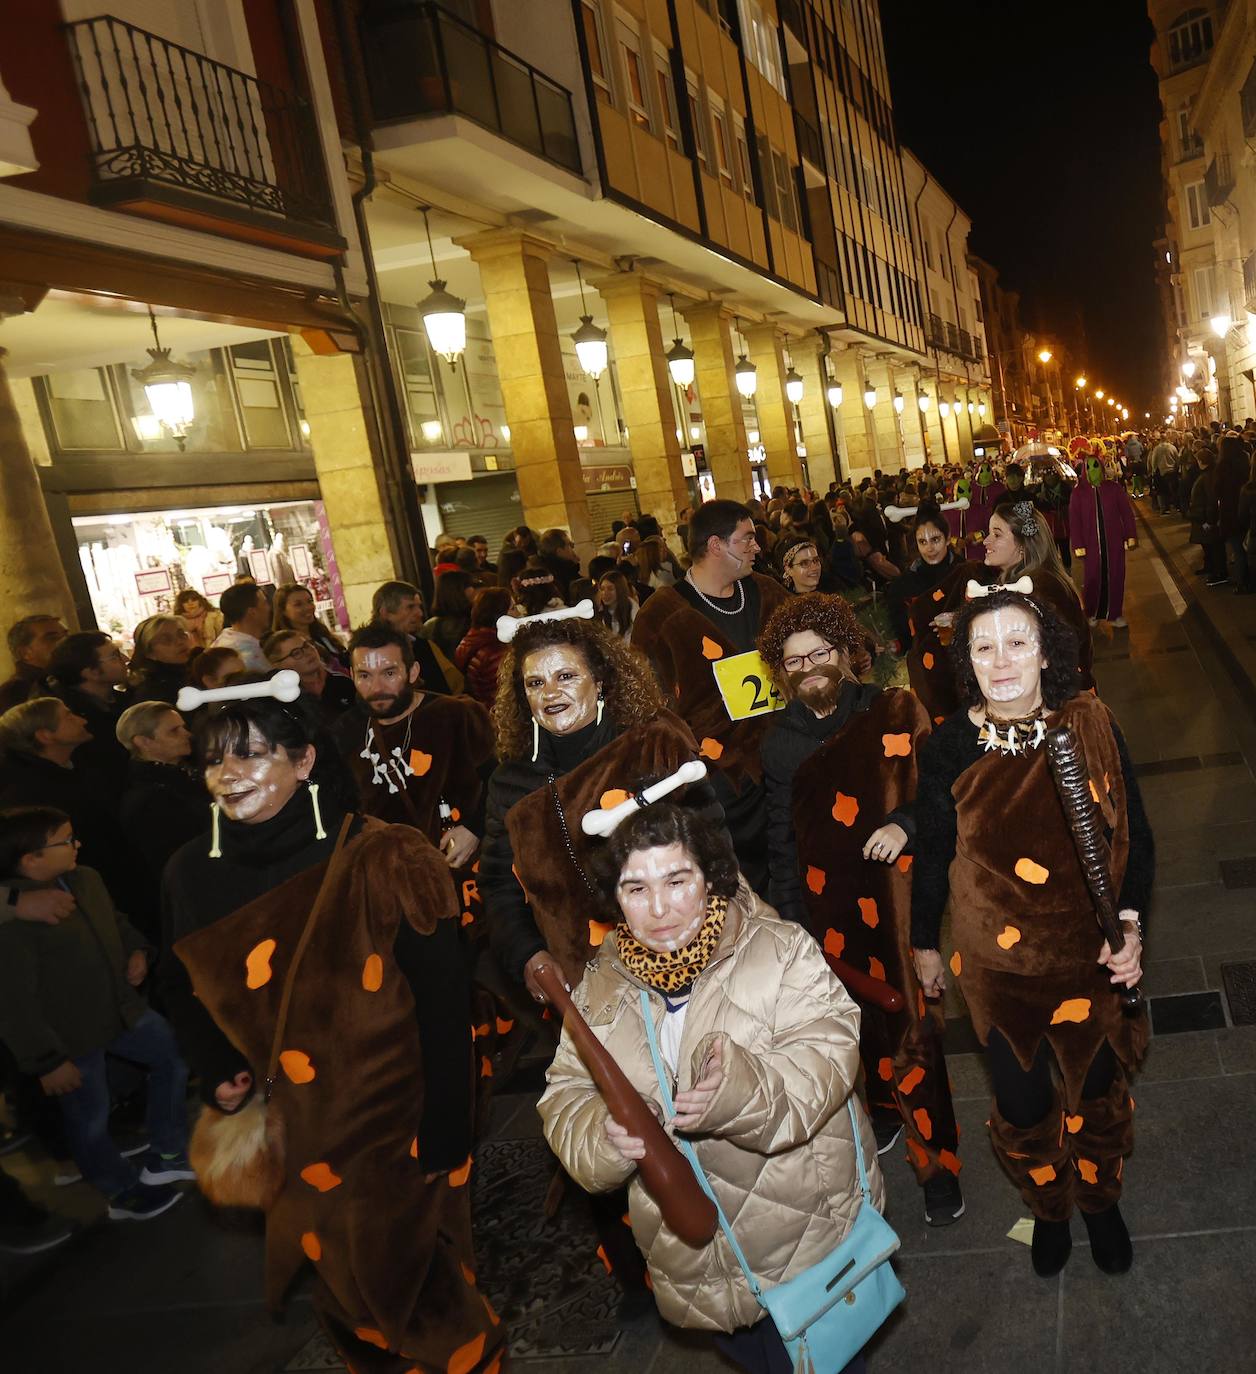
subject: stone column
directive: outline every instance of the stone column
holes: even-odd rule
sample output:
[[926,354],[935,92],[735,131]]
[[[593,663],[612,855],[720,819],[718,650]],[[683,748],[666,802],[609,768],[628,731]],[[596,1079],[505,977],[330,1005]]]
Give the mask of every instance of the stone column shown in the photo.
[[373,429],[364,410],[359,373],[360,359],[348,353],[316,354],[305,340],[294,333],[291,340],[317,475],[351,625],[357,625],[370,620],[372,594],[377,586],[398,576],[388,538],[389,512],[372,439]]
[[[886,472],[893,473],[906,466],[906,460],[899,416],[893,405],[895,392],[901,390],[900,381],[891,358],[883,354],[876,359],[875,369],[870,374],[878,388],[878,405],[873,413],[877,428],[877,435],[881,461],[877,464]],[[904,413],[906,408],[906,397],[904,397]]]
[[748,445],[740,398],[734,382],[734,362],[730,325],[733,315],[722,305],[712,302],[685,308],[682,312],[690,327],[692,347],[695,353],[695,379],[701,403],[706,439],[706,458],[719,498],[745,502],[755,495],[747,451]]
[[591,282],[606,302],[621,402],[628,431],[640,510],[654,515],[664,528],[674,528],[680,511],[690,500],[681,467],[680,445],[676,437],[675,414],[658,310],[660,288],[635,271],[614,274]]
[[[843,403],[838,412],[837,419],[846,456],[846,475],[856,484],[879,466],[875,426],[863,400],[865,381],[861,351],[857,348],[834,349],[830,361],[835,379],[843,385]],[[878,404],[885,404],[885,396],[879,395]]]
[[828,382],[822,367],[816,342],[813,338],[798,343],[792,350],[795,367],[804,380],[803,398],[798,407],[804,444],[807,450],[807,467],[812,487],[821,497],[836,478],[839,462],[833,446],[833,432],[830,428],[829,414],[830,408],[826,394]]
[[757,389],[755,397],[769,480],[772,486],[802,487],[802,471],[796,450],[797,444],[792,405],[785,392],[786,367],[783,336],[771,325],[764,324],[744,330],[750,359],[757,369]]
[[961,384],[955,389],[960,401],[959,409],[956,413],[957,442],[960,455],[959,461],[966,463],[974,458],[972,434],[973,430],[973,418],[967,410],[968,401],[973,398],[973,392],[966,386]]
[[[0,347],[0,631],[25,615],[44,613],[61,618],[72,631],[78,624],[73,596],[60,559],[38,474],[25,438],[3,366],[4,350]],[[0,325],[7,312],[0,301]]]
[[467,250],[479,268],[513,453],[524,521],[539,532],[552,527],[566,527],[584,561],[593,551],[589,514],[548,273],[549,246],[518,230],[489,230],[456,242]]

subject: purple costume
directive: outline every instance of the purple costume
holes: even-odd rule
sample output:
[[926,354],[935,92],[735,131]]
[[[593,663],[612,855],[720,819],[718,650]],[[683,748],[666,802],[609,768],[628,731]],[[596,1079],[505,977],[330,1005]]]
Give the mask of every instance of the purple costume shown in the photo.
[[1070,499],[1068,516],[1070,537],[1074,555],[1085,558],[1083,599],[1087,616],[1092,620],[1114,620],[1122,616],[1125,576],[1125,549],[1136,542],[1135,516],[1129,497],[1118,482],[1105,479],[1097,489],[1088,481],[1084,471]]

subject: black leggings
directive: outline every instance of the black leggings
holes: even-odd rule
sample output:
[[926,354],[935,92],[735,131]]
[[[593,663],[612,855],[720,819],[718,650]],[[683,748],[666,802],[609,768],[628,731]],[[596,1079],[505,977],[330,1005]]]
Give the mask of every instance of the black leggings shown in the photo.
[[[1051,1110],[1055,1100],[1052,1068],[1054,1057],[1046,1040],[1041,1040],[1030,1070],[1023,1069],[1008,1041],[999,1031],[991,1030],[986,1048],[986,1056],[992,1079],[997,1107],[1004,1120],[1014,1127],[1027,1129],[1041,1122]],[[1082,1090],[1084,1100],[1100,1097],[1109,1089],[1116,1074],[1117,1061],[1109,1043],[1104,1041],[1087,1071]]]

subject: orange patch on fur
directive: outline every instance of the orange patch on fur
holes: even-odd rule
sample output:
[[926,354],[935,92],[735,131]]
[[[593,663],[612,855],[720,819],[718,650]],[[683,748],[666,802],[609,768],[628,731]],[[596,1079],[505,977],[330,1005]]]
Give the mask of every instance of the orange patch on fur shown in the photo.
[[607,789],[599,799],[599,807],[604,810],[611,810],[629,799],[630,794],[625,789]]
[[719,759],[724,751],[723,745],[717,740],[711,737],[707,737],[702,740],[699,752],[700,756],[715,761]]
[[917,1166],[923,1168],[927,1166],[929,1162],[928,1155],[921,1145],[912,1137],[907,1137],[906,1144],[908,1153],[913,1163]]
[[1088,1019],[1091,1006],[1091,1000],[1087,998],[1073,998],[1064,1001],[1054,1010],[1050,1024],[1055,1025],[1067,1022],[1080,1023]]
[[301,1237],[301,1247],[307,1258],[314,1262],[318,1262],[321,1258],[322,1254],[321,1242],[317,1234],[311,1231],[303,1233]]
[[473,1040],[486,1037],[490,1032],[490,1026],[487,1022],[472,1026]]
[[513,1019],[504,1019],[498,1016],[496,1019],[496,1028],[497,1034],[503,1036],[507,1034],[512,1030],[515,1023]]
[[1015,874],[1025,882],[1035,885],[1041,885],[1046,883],[1050,875],[1049,870],[1026,857],[1019,858],[1014,867]]
[[415,776],[421,777],[426,775],[430,770],[433,760],[433,756],[419,749],[413,749],[410,755],[409,764]]
[[364,962],[361,979],[363,989],[373,993],[379,991],[382,985],[383,977],[383,966],[382,959],[376,954],[370,954]]
[[1078,1159],[1077,1164],[1078,1172],[1084,1181],[1089,1184],[1094,1185],[1098,1183],[1098,1169],[1095,1163],[1086,1159]]
[[320,1192],[327,1192],[340,1185],[342,1181],[341,1177],[334,1172],[326,1162],[320,1161],[307,1166],[300,1171],[300,1178],[306,1183]]
[[841,958],[845,945],[845,937],[843,933],[829,927],[826,931],[823,941],[823,950],[834,958]]
[[940,588],[934,591],[931,598],[936,601],[940,601],[944,599],[944,591]]
[[460,1268],[465,1281],[469,1286],[475,1286],[477,1280],[475,1272],[464,1262],[460,1261]]
[[608,1275],[612,1273],[612,1266],[607,1254],[604,1246],[599,1246],[596,1252],[597,1257],[601,1260]]
[[472,1157],[469,1155],[464,1165],[448,1174],[448,1180],[451,1187],[459,1187],[465,1185],[470,1177],[472,1166]]
[[939,1152],[938,1160],[941,1166],[958,1177],[961,1168],[961,1164],[957,1156],[949,1150],[944,1149]]
[[246,987],[251,990],[259,988],[269,982],[272,976],[270,960],[277,946],[275,939],[266,939],[257,944],[246,956]]
[[899,872],[906,875],[910,870],[913,862],[913,856],[909,855],[901,855],[896,862],[896,866]]
[[917,1065],[912,1068],[899,1082],[899,1091],[909,1096],[924,1079],[925,1071],[922,1067]]
[[724,651],[720,645],[704,634],[701,645],[703,656],[709,660],[716,660],[721,659],[724,655]]
[[1089,783],[1089,788],[1092,798],[1096,805],[1100,804],[1100,799],[1098,791],[1093,778]]
[[908,732],[890,733],[883,734],[882,739],[884,754],[886,758],[901,757],[908,757],[911,752],[911,737]]
[[881,1079],[888,1082],[893,1078],[893,1067],[892,1060],[888,1057],[883,1057],[879,1060],[878,1067],[878,1074]]
[[943,715],[937,715],[933,718],[934,724],[940,725],[944,722],[945,718]]
[[496,1326],[500,1324],[500,1318],[493,1308],[487,1297],[481,1296],[486,1312],[492,1325]]
[[307,1054],[297,1050],[285,1050],[280,1055],[280,1064],[290,1081],[299,1085],[313,1081],[316,1076],[316,1072]]
[[355,1327],[354,1332],[355,1338],[384,1350],[389,1350],[387,1340],[381,1332],[373,1328]]
[[928,1111],[924,1108],[918,1108],[913,1113],[913,1119],[920,1134],[926,1141],[931,1140],[932,1134],[932,1122]]
[[805,882],[808,888],[814,895],[820,895],[824,890],[826,879],[826,874],[822,869],[809,865],[807,869]]
[[962,958],[959,951],[955,951],[952,956],[949,962],[949,966],[953,974],[957,977],[961,976],[962,968]]
[[886,974],[883,962],[872,956],[869,960],[869,972],[870,976],[881,981],[886,981]]
[[1030,1169],[1028,1173],[1036,1185],[1041,1187],[1054,1180],[1057,1176],[1054,1165],[1048,1164],[1039,1167]]
[[1004,950],[1010,950],[1021,938],[1021,933],[1019,929],[1011,925],[1006,925],[1003,930],[996,938],[996,943]]
[[1065,1119],[1065,1123],[1068,1133],[1075,1134],[1081,1130],[1084,1123],[1084,1118],[1080,1115],[1066,1115]]
[[595,948],[600,947],[606,937],[614,929],[613,924],[605,923],[589,919],[589,943]]
[[486,1056],[481,1056],[480,1077],[493,1077],[493,1069],[490,1059]]
[[852,826],[858,814],[859,808],[857,799],[838,791],[835,796],[835,803],[832,809],[832,815],[838,823],[848,827]]
[[462,913],[460,920],[460,926],[465,927],[470,924],[474,923],[475,917],[471,911],[467,910]]
[[934,667],[936,661],[934,655],[930,652],[925,652],[922,656],[922,665],[926,671],[931,671]]
[[419,1158],[419,1153],[417,1135],[412,1140],[409,1149],[409,1153],[410,1157],[416,1160]]
[[879,925],[880,919],[875,898],[867,897],[860,897],[857,901],[864,924],[871,928],[875,928]]
[[478,1336],[457,1349],[450,1357],[447,1367],[447,1374],[469,1374],[482,1359],[488,1335],[482,1331]]

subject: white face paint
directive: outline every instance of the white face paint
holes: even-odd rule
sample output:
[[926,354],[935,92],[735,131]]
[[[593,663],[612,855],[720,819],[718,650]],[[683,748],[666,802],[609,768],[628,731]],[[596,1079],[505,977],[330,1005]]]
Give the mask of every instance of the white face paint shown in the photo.
[[657,952],[669,952],[684,948],[696,937],[706,915],[707,887],[701,868],[681,843],[634,851],[626,859],[617,887],[617,899],[631,933],[645,947]]
[[523,663],[521,673],[525,694],[534,719],[542,728],[554,734],[563,735],[582,729],[596,719],[599,686],[581,650],[572,645],[557,644],[529,653]]
[[247,824],[259,823],[277,814],[309,775],[315,760],[315,750],[311,745],[294,761],[281,746],[272,750],[255,725],[250,725],[247,755],[227,754],[206,759],[205,778],[207,789],[229,819]]
[[972,622],[969,641],[969,656],[980,688],[989,708],[997,706],[995,714],[1005,719],[1013,719],[1034,711],[1041,702],[1040,688],[1041,672],[1046,665],[1041,652],[1041,633],[1036,617],[1030,612],[1017,607],[1004,607],[978,615]]

